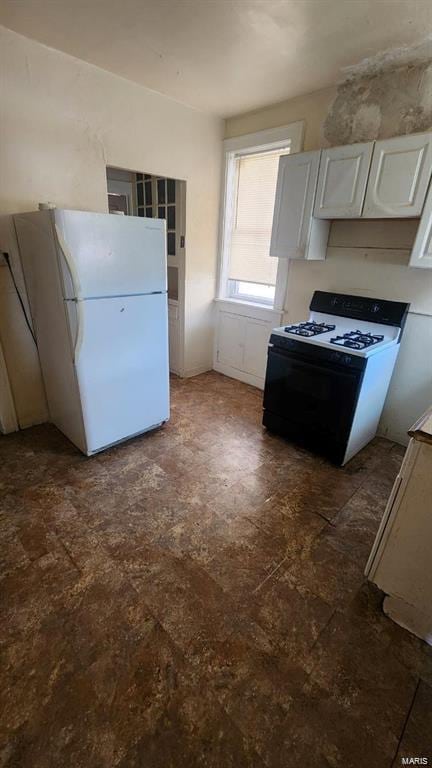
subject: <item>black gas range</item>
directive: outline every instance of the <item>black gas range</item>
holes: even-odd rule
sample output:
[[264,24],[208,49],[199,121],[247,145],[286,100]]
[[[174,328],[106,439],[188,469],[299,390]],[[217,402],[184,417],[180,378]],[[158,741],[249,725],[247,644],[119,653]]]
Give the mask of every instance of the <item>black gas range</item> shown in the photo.
[[263,423],[267,428],[325,456],[337,464],[344,464],[373,438],[376,432],[399,348],[399,344],[409,305],[405,303],[327,292],[315,291],[310,306],[310,316],[307,321],[274,329],[270,338],[265,386]]

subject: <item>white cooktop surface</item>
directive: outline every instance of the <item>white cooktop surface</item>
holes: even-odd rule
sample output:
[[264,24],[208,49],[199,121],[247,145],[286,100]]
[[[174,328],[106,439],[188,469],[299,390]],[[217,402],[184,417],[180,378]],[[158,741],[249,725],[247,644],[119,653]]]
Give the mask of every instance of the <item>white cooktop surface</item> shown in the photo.
[[[308,319],[300,322],[328,323],[336,326],[334,330],[314,336],[306,337],[285,331],[287,325],[296,325],[300,323],[288,323],[284,326],[274,329],[273,333],[307,344],[311,344],[346,353],[363,357],[368,357],[396,344],[400,334],[400,328],[386,325],[378,324],[316,312],[312,312]],[[375,335],[380,335],[384,337],[382,341],[363,349],[355,349],[331,343],[331,339],[337,336],[341,336],[352,331],[358,331]]]

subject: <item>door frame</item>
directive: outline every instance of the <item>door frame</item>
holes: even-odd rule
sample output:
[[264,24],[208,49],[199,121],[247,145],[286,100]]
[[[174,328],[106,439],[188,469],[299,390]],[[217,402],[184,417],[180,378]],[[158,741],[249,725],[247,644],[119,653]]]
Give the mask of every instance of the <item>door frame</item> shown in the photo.
[[[177,267],[178,271],[178,300],[179,318],[178,339],[179,353],[178,360],[179,374],[181,377],[185,376],[185,351],[184,347],[185,331],[185,258],[186,236],[186,181],[176,179],[176,209],[176,213],[179,218],[179,227],[176,226],[176,265],[171,257],[171,265]],[[170,257],[168,257],[168,263],[170,263]]]

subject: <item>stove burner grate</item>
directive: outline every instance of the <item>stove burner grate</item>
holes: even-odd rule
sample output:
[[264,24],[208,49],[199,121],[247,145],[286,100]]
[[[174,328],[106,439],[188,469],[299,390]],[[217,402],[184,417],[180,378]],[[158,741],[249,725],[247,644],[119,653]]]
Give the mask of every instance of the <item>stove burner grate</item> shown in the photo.
[[311,337],[335,330],[335,324],[319,323],[312,321],[308,322],[305,322],[284,327],[285,332],[304,337]]
[[369,332],[364,332],[357,330],[355,331],[347,332],[341,336],[337,336],[331,339],[330,338],[330,343],[348,348],[361,350],[382,342],[384,339],[384,335],[373,334]]

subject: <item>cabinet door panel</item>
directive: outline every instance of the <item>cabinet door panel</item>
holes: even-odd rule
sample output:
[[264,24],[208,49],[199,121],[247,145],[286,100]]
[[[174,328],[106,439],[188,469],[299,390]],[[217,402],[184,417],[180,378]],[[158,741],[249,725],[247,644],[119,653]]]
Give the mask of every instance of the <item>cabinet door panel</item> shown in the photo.
[[432,182],[431,182],[418,229],[410,259],[410,266],[415,267],[428,268],[432,269]]
[[314,215],[319,218],[349,218],[361,216],[373,147],[373,142],[364,144],[357,144],[334,148],[322,151]]
[[432,169],[432,133],[415,134],[376,142],[372,162],[363,214],[366,217],[413,217],[421,214]]
[[270,254],[280,258],[304,258],[310,229],[312,212],[319,166],[320,151],[310,152],[284,156],[280,157],[275,203]]
[[218,362],[236,368],[240,370],[244,370],[244,352],[245,326],[246,318],[239,315],[222,312],[219,313],[218,334]]
[[268,344],[272,328],[271,324],[262,321],[246,318],[245,335],[244,360],[244,370],[248,373],[261,378],[265,378]]

